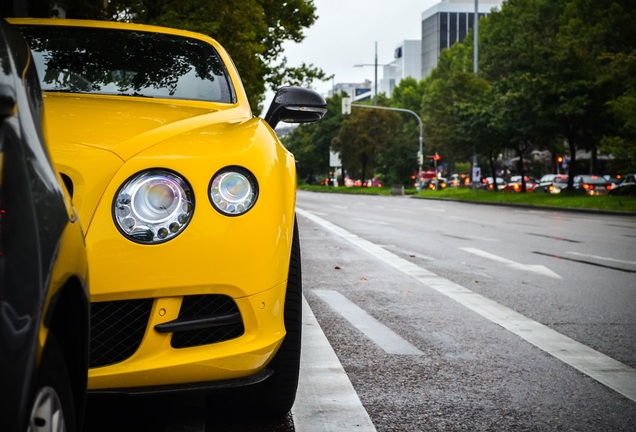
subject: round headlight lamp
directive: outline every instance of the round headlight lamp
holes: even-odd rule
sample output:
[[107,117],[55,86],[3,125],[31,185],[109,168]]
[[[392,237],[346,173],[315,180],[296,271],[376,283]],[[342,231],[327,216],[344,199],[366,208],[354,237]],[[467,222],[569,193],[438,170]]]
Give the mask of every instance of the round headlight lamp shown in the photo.
[[245,213],[252,208],[257,199],[258,193],[258,185],[254,176],[246,169],[239,167],[226,167],[215,174],[210,182],[209,191],[209,197],[212,204],[217,211],[224,215],[231,216],[237,216]]
[[191,219],[194,209],[194,198],[192,190],[186,181],[176,173],[160,169],[155,169],[136,174],[126,181],[119,189],[113,202],[113,216],[116,226],[124,236],[136,242],[150,244],[162,243],[173,238],[183,231]]

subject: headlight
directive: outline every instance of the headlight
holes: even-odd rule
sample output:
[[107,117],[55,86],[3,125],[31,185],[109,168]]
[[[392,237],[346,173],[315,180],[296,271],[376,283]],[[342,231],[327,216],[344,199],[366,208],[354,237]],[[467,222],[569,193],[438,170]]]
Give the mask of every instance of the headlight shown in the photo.
[[191,219],[194,208],[194,197],[191,189],[185,180],[175,173],[160,169],[155,169],[136,174],[125,182],[118,191],[113,202],[113,215],[115,223],[122,234],[133,241],[150,244],[162,243],[173,238],[183,231]]
[[257,199],[258,193],[258,185],[256,180],[252,174],[244,168],[238,167],[226,167],[215,174],[210,183],[209,190],[209,198],[215,209],[222,214],[230,216],[237,216],[245,213],[252,208]]

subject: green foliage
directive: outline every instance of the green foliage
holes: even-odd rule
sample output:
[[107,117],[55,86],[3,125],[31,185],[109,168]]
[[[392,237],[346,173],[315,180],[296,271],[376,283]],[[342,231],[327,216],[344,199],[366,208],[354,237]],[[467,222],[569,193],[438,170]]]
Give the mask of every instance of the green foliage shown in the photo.
[[461,44],[456,44],[449,49],[442,52],[438,66],[424,82],[424,93],[421,110],[423,114],[427,147],[445,156],[449,163],[453,163],[470,159],[474,149],[482,153],[498,153],[499,141],[493,136],[492,125],[494,118],[488,105],[486,97],[490,87],[488,82],[475,76],[472,70],[472,63],[468,59],[470,52]]
[[[492,13],[480,21],[479,77],[473,73],[473,34],[469,33],[464,41],[442,51],[436,69],[424,80],[404,79],[393,91],[392,98],[381,102],[391,107],[409,109],[420,114],[423,120],[425,154],[439,152],[450,165],[466,164],[475,151],[489,167],[483,173],[495,176],[499,155],[506,149],[513,149],[520,161],[526,159],[530,150],[549,150],[554,158],[569,149],[570,173],[576,173],[578,164],[575,158],[577,150],[589,150],[592,154],[591,171],[598,172],[594,164],[597,149],[613,154],[617,161],[613,168],[626,172],[636,171],[636,6],[633,0],[506,0],[500,11]],[[371,134],[373,123],[370,113],[357,113],[356,109],[344,124],[338,143],[345,147],[344,167],[358,173],[361,166],[378,171],[392,181],[407,176],[417,141],[417,124],[411,116],[401,116],[398,127],[387,123],[395,139],[385,139],[381,133]],[[518,165],[516,171],[525,171],[525,165]]]
[[58,0],[57,4],[66,10],[68,18],[78,18],[124,20],[184,29],[206,34],[219,41],[231,55],[241,75],[253,112],[261,112],[266,86],[275,89],[283,85],[307,85],[314,80],[324,80],[329,78],[321,69],[304,63],[298,66],[289,66],[282,52],[283,41],[301,42],[304,37],[303,30],[311,26],[316,20],[315,7],[312,0],[110,0],[106,3],[102,0]]
[[469,188],[448,188],[441,191],[426,190],[418,193],[417,197],[437,199],[447,199],[487,203],[539,207],[583,209],[636,212],[636,197],[628,196],[590,196],[579,193],[564,193],[555,195],[540,193],[497,193],[481,190],[473,190]]
[[604,152],[612,154],[622,162],[620,168],[631,172],[636,171],[636,122],[634,114],[636,107],[636,43],[634,37],[636,33],[636,3],[630,0],[608,1],[579,0],[569,2],[562,16],[559,39],[582,63],[597,91],[593,94],[598,100],[597,105],[602,121],[594,124],[595,138]]
[[[577,150],[588,149],[594,156],[601,142],[624,142],[629,130],[621,126],[626,120],[616,100],[629,95],[630,77],[620,65],[619,59],[632,57],[632,71],[635,45],[633,35],[636,30],[633,2],[622,1],[562,0],[509,0],[500,12],[490,14],[483,27],[481,71],[499,90],[499,94],[515,97],[501,102],[514,102],[516,108],[508,103],[501,105],[500,122],[505,129],[535,144],[544,144],[560,136],[568,143],[570,155],[570,173],[576,173],[577,167],[575,156]],[[525,115],[526,119],[519,121],[520,115]],[[596,172],[597,168],[592,164],[591,171]],[[623,136],[616,140],[617,133]]]
[[399,131],[400,118],[396,112],[361,108],[354,108],[351,113],[343,122],[339,134],[333,141],[333,148],[341,153],[343,166],[348,172],[351,178],[365,180],[374,176],[381,157],[392,149]]
[[283,143],[295,156],[298,163],[298,175],[300,180],[309,183],[315,182],[317,178],[326,176],[329,171],[329,152],[334,138],[338,135],[343,119],[341,112],[341,96],[338,95],[327,99],[328,105],[328,111],[320,122],[311,124],[304,124],[297,127],[289,134],[282,138]]
[[[405,194],[422,199],[431,199],[450,200],[530,207],[543,208],[580,209],[598,210],[616,212],[636,212],[636,197],[630,196],[590,196],[576,193],[572,194],[563,193],[556,195],[540,193],[495,193],[482,190],[473,190],[469,188],[459,187],[461,188],[448,188],[441,190],[424,190],[419,192],[414,189],[409,190],[405,189]],[[391,195],[391,187],[338,187],[313,185],[313,186],[299,185],[299,189],[315,192],[350,194],[355,195]]]
[[[389,101],[391,107],[408,109],[417,113],[421,111],[422,98],[424,94],[424,81],[417,82],[413,77],[407,77],[399,82],[399,83],[393,90],[391,99]],[[415,121],[412,117],[408,119]]]

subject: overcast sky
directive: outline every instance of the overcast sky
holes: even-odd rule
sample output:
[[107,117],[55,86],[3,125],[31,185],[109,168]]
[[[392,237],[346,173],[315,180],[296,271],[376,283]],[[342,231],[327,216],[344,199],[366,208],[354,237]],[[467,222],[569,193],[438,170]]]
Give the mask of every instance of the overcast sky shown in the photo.
[[[396,47],[402,40],[421,39],[421,13],[439,1],[437,0],[314,0],[318,18],[312,27],[305,31],[305,40],[301,44],[289,43],[285,44],[285,53],[290,65],[298,65],[304,62],[322,68],[328,75],[335,74],[335,83],[344,82],[362,82],[366,79],[374,81],[374,67],[353,67],[354,64],[373,64],[375,55],[375,41],[378,45],[378,64],[385,64],[393,61],[393,54]],[[315,82],[315,89],[324,93],[331,88],[333,82]],[[382,77],[380,66],[378,78]]]
[[[334,75],[334,81],[318,82],[313,83],[314,89],[325,95],[332,87],[333,83],[350,82],[364,82],[365,78],[374,81],[374,66],[354,67],[353,64],[373,64],[375,55],[375,41],[378,45],[378,64],[385,64],[393,61],[393,54],[396,47],[402,40],[421,39],[421,13],[439,2],[438,0],[313,0],[318,18],[312,26],[305,30],[305,38],[300,44],[288,43],[284,45],[286,57],[290,66],[300,66],[303,62],[320,68],[328,75]],[[264,108],[268,106],[274,94],[268,92]],[[382,79],[382,68],[378,67],[378,79]]]

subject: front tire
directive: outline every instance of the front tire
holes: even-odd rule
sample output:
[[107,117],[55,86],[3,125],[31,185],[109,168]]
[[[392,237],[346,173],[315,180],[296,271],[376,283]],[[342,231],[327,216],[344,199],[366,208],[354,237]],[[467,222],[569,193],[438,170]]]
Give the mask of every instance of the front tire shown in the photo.
[[259,402],[263,414],[272,417],[278,417],[285,416],[291,409],[295,401],[299,377],[300,365],[302,326],[302,278],[300,245],[297,221],[295,219],[284,310],[284,319],[286,335],[277,353],[268,366],[274,373],[263,384],[262,398]]
[[70,379],[64,358],[61,350],[53,335],[50,335],[46,346],[36,380],[36,390],[31,407],[27,432],[75,432],[76,430],[72,388]]

